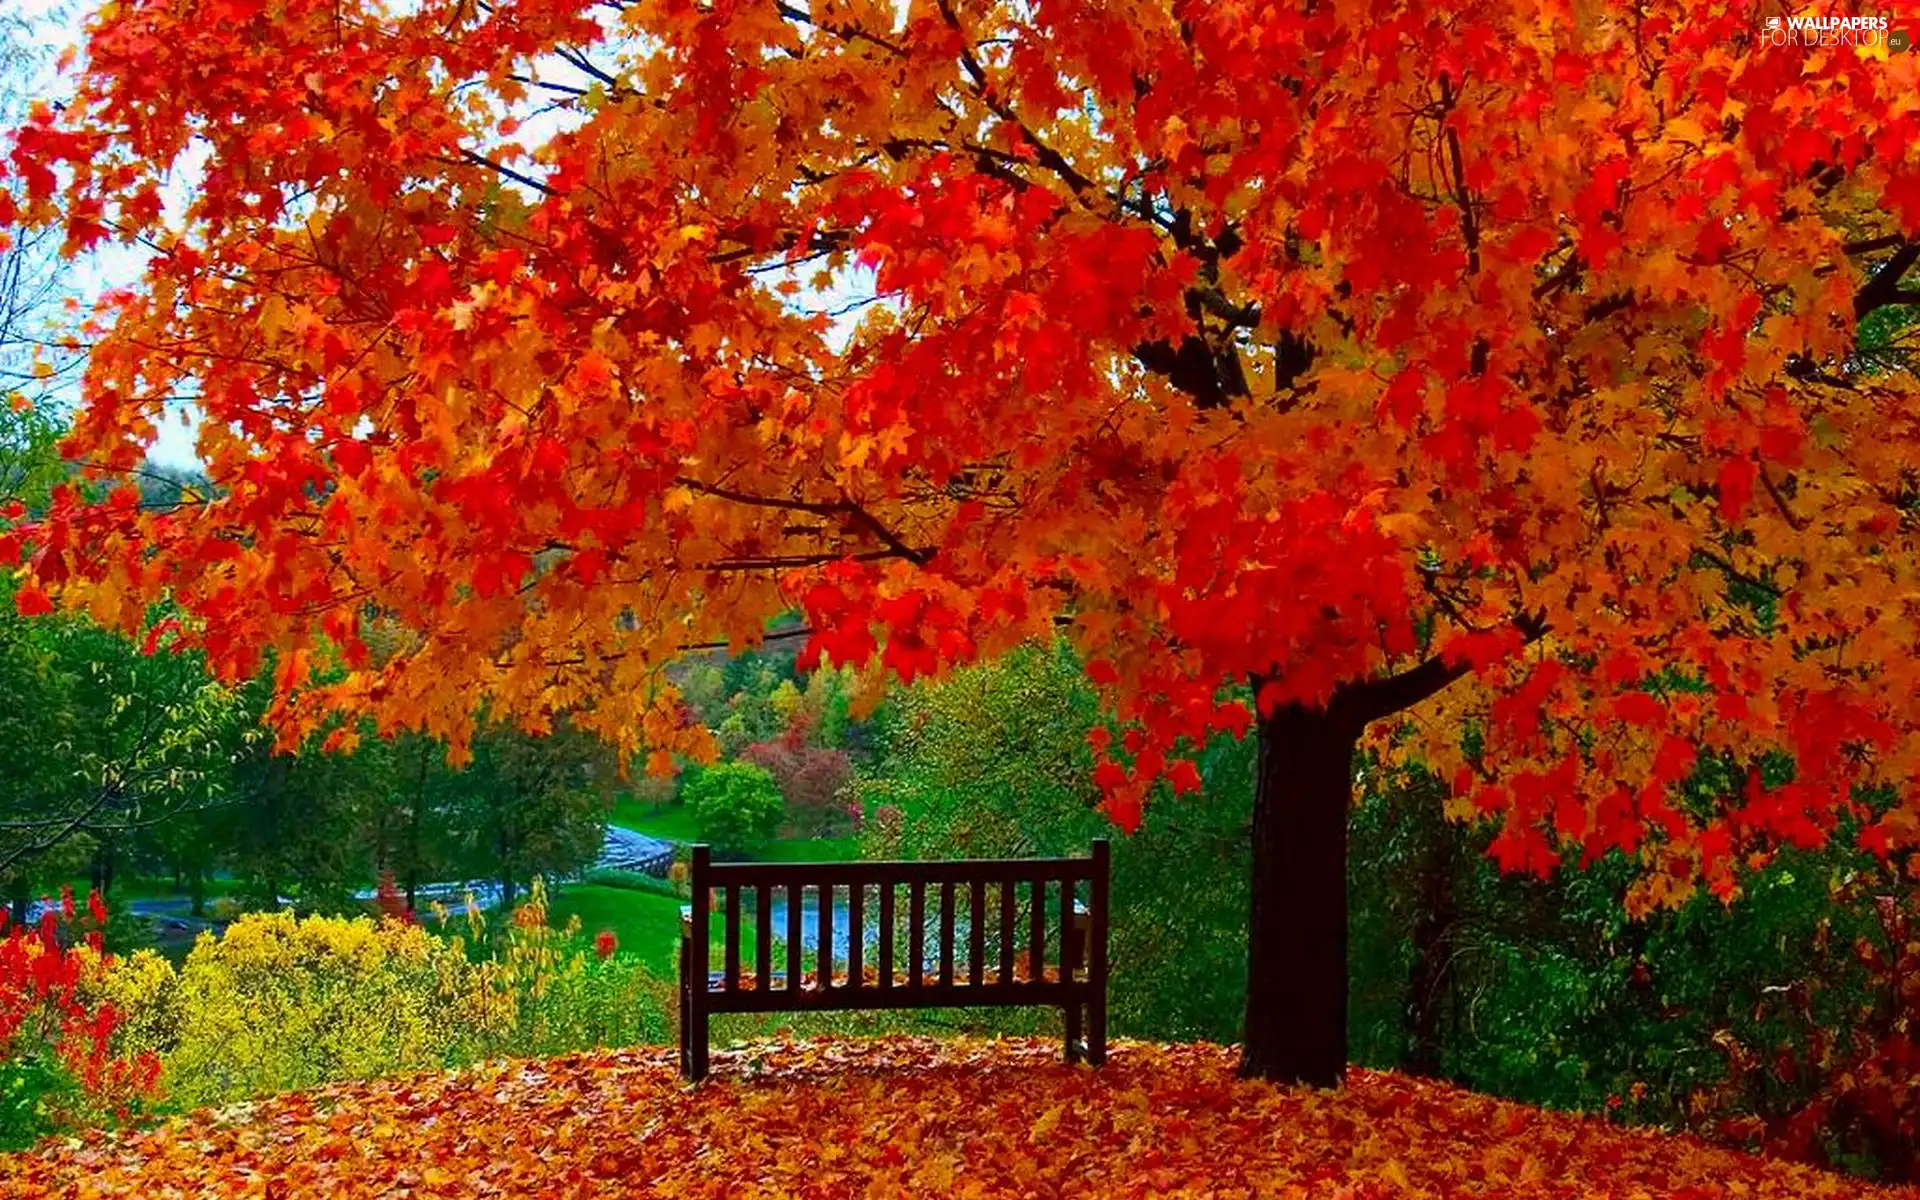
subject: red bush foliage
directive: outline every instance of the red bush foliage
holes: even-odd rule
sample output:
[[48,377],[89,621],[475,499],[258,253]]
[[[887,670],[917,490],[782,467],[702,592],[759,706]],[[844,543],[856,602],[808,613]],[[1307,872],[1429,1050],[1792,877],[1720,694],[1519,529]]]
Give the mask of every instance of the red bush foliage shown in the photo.
[[7,933],[0,945],[0,1067],[31,1058],[70,1076],[80,1089],[82,1111],[63,1111],[59,1097],[51,1097],[55,1122],[78,1124],[103,1113],[125,1119],[134,1104],[157,1093],[160,1063],[152,1053],[116,1057],[110,1043],[121,1018],[110,1003],[89,998],[87,985],[113,963],[105,951],[102,932],[109,913],[97,893],[89,894],[87,921],[80,921],[70,889],[63,889],[58,909],[46,908],[35,926],[9,925],[7,916],[0,912],[0,929]]
[[399,890],[392,871],[384,868],[379,872],[376,888],[375,905],[383,916],[411,924],[418,924],[418,918]]
[[773,776],[787,805],[789,823],[797,834],[814,837],[843,836],[857,827],[858,807],[846,796],[846,786],[852,778],[852,761],[844,751],[817,746],[808,741],[810,731],[805,721],[795,721],[777,738],[747,746],[739,755],[740,760],[762,767]]

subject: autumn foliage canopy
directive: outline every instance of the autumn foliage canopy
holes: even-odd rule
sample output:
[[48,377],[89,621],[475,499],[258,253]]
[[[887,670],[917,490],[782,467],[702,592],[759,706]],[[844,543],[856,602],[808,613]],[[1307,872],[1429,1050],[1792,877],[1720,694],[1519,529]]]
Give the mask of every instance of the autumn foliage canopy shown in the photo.
[[[348,713],[465,740],[475,700],[537,729],[562,712],[655,761],[712,753],[664,672],[689,646],[754,643],[775,613],[803,610],[813,655],[910,680],[1059,630],[1080,648],[1121,725],[1096,774],[1111,815],[1131,827],[1155,783],[1196,788],[1195,743],[1259,719],[1227,689],[1254,680],[1258,707],[1324,705],[1369,680],[1449,681],[1395,744],[1455,779],[1455,809],[1502,819],[1495,852],[1509,867],[1549,871],[1565,846],[1640,858],[1643,903],[1736,884],[1746,855],[1850,830],[1884,853],[1919,843],[1920,400],[1897,333],[1920,243],[1920,55],[1767,44],[1756,5],[1352,2],[655,0],[119,0],[95,18],[64,110],[43,109],[13,140],[0,223],[62,223],[75,251],[117,239],[147,252],[144,274],[93,317],[84,406],[67,447],[110,482],[138,467],[172,398],[191,396],[212,492],[151,512],[125,482],[90,498],[76,488],[0,537],[0,559],[25,564],[22,608],[79,607],[131,629],[167,594],[181,615],[162,635],[241,675],[272,653],[288,740]],[[1703,755],[1741,766],[1727,795],[1682,794]],[[1863,346],[1863,319],[1897,331]]]

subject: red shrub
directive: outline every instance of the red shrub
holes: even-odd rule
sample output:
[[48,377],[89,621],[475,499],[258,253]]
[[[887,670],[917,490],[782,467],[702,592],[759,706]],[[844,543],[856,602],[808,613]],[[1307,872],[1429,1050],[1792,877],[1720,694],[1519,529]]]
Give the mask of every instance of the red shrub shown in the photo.
[[844,751],[809,744],[805,723],[794,723],[780,737],[746,747],[739,755],[740,760],[762,767],[773,776],[786,803],[789,821],[796,833],[812,837],[848,835],[855,826],[844,790],[852,777],[852,761]]
[[375,904],[383,916],[402,921],[407,924],[418,924],[418,919],[401,894],[391,870],[381,869],[377,879]]
[[[113,1055],[111,1041],[120,1019],[111,1002],[89,1000],[86,987],[113,964],[104,950],[102,932],[108,913],[97,892],[88,897],[89,922],[78,922],[71,890],[63,890],[59,909],[46,909],[35,927],[9,926],[5,915],[0,912],[0,929],[7,933],[0,945],[0,1067],[35,1059],[46,1068],[64,1071],[79,1087],[86,1107],[125,1119],[134,1103],[157,1093],[160,1061],[151,1052],[129,1057]],[[87,1119],[86,1114],[55,1112],[56,1121],[79,1123]]]

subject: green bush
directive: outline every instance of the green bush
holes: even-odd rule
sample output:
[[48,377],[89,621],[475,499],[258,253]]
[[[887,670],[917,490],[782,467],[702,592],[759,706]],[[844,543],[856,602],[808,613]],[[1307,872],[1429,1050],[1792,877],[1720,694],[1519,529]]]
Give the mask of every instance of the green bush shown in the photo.
[[780,791],[772,775],[761,767],[743,763],[723,763],[703,770],[687,782],[684,794],[701,839],[724,853],[747,853],[767,843],[775,834],[785,813]]
[[0,1152],[25,1149],[61,1127],[52,1113],[78,1106],[82,1099],[81,1091],[70,1073],[43,1059],[29,1058],[0,1061]]
[[861,837],[866,858],[1083,855],[1094,837],[1112,840],[1110,1022],[1115,1034],[1163,1039],[1238,1039],[1244,998],[1252,743],[1223,737],[1202,750],[1203,791],[1179,798],[1162,788],[1135,834],[1123,835],[1098,811],[1087,735],[1099,717],[1097,698],[1068,652],[1034,647],[898,694],[881,765],[855,789],[868,814]]

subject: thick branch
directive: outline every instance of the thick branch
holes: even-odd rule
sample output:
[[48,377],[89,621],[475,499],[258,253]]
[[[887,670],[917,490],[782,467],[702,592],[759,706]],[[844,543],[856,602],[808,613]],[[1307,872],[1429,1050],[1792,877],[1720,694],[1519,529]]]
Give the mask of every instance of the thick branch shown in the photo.
[[[1364,724],[1407,709],[1434,695],[1472,670],[1468,662],[1447,659],[1436,655],[1398,674],[1362,683],[1345,685],[1337,691],[1328,709],[1340,711]],[[1549,627],[1544,612],[1515,617],[1514,624],[1520,631],[1524,644],[1530,644],[1545,635]]]
[[[824,517],[843,517],[864,529],[887,547],[886,551],[853,556],[857,558],[901,557],[923,566],[934,554],[931,548],[911,546],[859,504],[852,501],[820,502],[755,495],[680,477],[676,482],[693,490],[721,499],[753,507],[789,509]],[[738,564],[748,560],[724,560],[719,569],[733,570],[745,569]],[[829,561],[843,556],[836,554],[826,556],[820,561]],[[782,557],[780,565],[805,565],[792,563]],[[811,559],[816,556],[786,556]],[[753,562],[773,562],[756,558]]]
[[1920,241],[1912,241],[1905,244],[1882,264],[1866,285],[1855,294],[1855,318],[1860,318],[1880,307],[1897,304],[1916,303],[1915,293],[1901,289],[1902,278],[1920,257]]
[[[1469,274],[1478,274],[1480,266],[1479,235],[1478,224],[1472,197],[1467,185],[1461,146],[1457,128],[1448,121],[1445,133],[1456,193],[1456,200],[1461,213],[1462,230],[1469,256]],[[1445,111],[1450,114],[1457,102],[1457,95],[1453,90],[1447,73],[1442,72],[1439,79]]]

